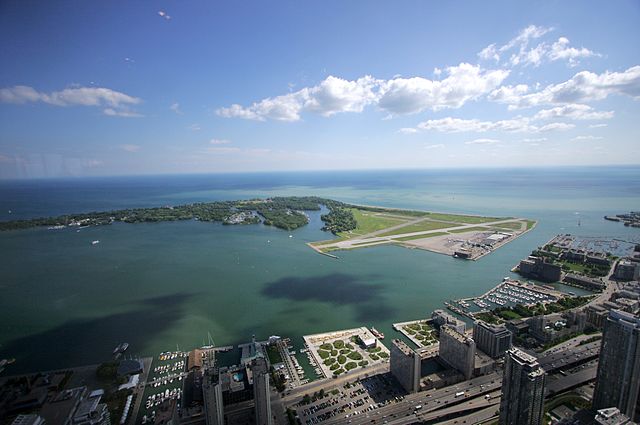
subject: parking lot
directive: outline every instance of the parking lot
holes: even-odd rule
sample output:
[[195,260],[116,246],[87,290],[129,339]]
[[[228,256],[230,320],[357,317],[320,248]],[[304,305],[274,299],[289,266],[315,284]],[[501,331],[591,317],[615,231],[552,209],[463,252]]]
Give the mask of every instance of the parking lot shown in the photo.
[[388,404],[402,401],[404,392],[389,374],[381,374],[354,382],[350,382],[327,392],[326,396],[308,404],[299,403],[295,406],[302,424],[318,424],[330,419],[340,422],[351,422],[350,418],[371,412]]

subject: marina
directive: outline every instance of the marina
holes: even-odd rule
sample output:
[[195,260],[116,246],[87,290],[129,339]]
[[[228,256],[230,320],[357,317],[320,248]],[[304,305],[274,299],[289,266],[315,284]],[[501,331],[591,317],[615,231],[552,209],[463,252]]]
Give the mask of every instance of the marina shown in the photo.
[[183,388],[184,381],[187,376],[187,359],[190,353],[180,350],[168,351],[161,352],[149,366],[149,374],[146,381],[140,385],[144,388],[140,396],[142,402],[139,407],[140,411],[136,413],[137,418],[133,418],[134,422],[130,425],[141,424],[154,423],[163,403],[175,402],[178,406],[182,404]]
[[518,304],[529,306],[540,303],[544,304],[554,302],[569,295],[546,285],[543,286],[528,282],[523,282],[505,277],[502,282],[479,297],[475,297],[459,299],[445,303],[449,309],[459,314],[472,318],[475,313],[485,312],[500,307],[512,307]]

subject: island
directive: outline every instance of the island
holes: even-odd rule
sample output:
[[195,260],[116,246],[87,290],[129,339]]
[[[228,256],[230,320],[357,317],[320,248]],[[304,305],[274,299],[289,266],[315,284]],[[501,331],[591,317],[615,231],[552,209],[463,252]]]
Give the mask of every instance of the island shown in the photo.
[[0,231],[17,230],[43,226],[52,229],[105,225],[118,222],[131,223],[194,220],[205,222],[220,222],[226,225],[262,224],[290,231],[306,225],[310,221],[306,211],[322,211],[323,205],[327,212],[321,215],[323,225],[322,230],[334,234],[334,239],[308,243],[311,248],[320,253],[332,257],[331,251],[356,249],[388,244],[427,250],[464,259],[478,259],[532,229],[536,223],[532,220],[510,217],[489,217],[347,204],[343,202],[325,198],[310,196],[306,197],[275,197],[264,199],[208,202],[171,206],[125,209],[112,211],[94,212],[0,222]]
[[103,225],[108,225],[117,222],[131,223],[176,221],[181,220],[196,220],[206,222],[221,222],[229,225],[261,223],[287,230],[293,230],[308,224],[308,218],[304,211],[319,211],[324,204],[331,212],[347,206],[337,201],[315,197],[272,197],[274,198],[231,201],[221,201],[197,203],[173,206],[126,209],[110,211],[69,214],[61,216],[8,221],[0,222],[0,231],[14,230],[45,226],[54,229],[61,229],[67,227],[77,227]]

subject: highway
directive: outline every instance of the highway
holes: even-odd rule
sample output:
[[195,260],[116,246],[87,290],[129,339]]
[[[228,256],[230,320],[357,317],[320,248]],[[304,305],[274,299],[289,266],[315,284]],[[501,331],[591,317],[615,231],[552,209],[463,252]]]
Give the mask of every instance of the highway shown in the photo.
[[597,372],[597,363],[595,363],[577,371],[566,375],[567,376],[557,375],[549,378],[546,383],[545,388],[547,394],[550,395],[558,394],[583,385],[587,383],[595,380]]
[[574,364],[588,361],[598,357],[600,351],[601,341],[599,340],[590,343],[564,350],[550,353],[545,356],[539,358],[538,361],[547,373],[560,369],[568,367]]
[[[376,409],[368,410],[367,405],[357,408],[350,413],[343,412],[328,419],[323,423],[330,424],[338,424],[343,423],[362,424],[390,422],[408,417],[413,417],[412,421],[418,420],[437,410],[456,406],[452,411],[461,412],[466,410],[479,408],[471,399],[490,393],[499,394],[501,383],[501,375],[495,371],[494,373],[462,382],[456,385],[447,387],[437,390],[429,391],[406,395],[403,400],[397,402],[393,401]],[[455,396],[464,390],[464,395]],[[484,405],[489,404],[483,397]],[[417,405],[422,407],[416,409]]]

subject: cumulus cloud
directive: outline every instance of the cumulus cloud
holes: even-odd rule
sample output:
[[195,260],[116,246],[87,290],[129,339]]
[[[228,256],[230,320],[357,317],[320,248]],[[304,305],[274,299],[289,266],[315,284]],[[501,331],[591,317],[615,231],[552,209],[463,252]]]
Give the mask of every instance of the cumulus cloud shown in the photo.
[[444,144],[430,144],[432,145],[428,145],[424,146],[424,148],[429,150],[434,149],[441,149],[445,147]]
[[529,87],[525,84],[520,84],[513,86],[502,86],[492,91],[487,97],[490,100],[502,103],[514,103],[518,101],[524,95],[529,91]]
[[177,103],[173,103],[170,107],[170,109],[174,112],[179,115],[182,115],[183,113],[180,108],[180,107],[179,103],[175,102]]
[[578,48],[570,46],[570,41],[565,37],[560,37],[554,42],[541,42],[534,46],[530,47],[531,42],[542,37],[554,29],[533,25],[531,25],[521,30],[517,36],[504,45],[499,46],[495,43],[489,45],[478,53],[478,57],[482,60],[492,60],[498,63],[504,55],[511,53],[508,58],[504,60],[504,65],[515,66],[519,65],[526,66],[531,65],[535,67],[539,66],[543,61],[549,61],[566,60],[570,66],[576,66],[580,59],[602,55],[583,47]]
[[141,147],[139,145],[131,144],[122,144],[124,145],[120,145],[120,148],[125,151],[133,153],[136,152],[140,151]]
[[512,119],[493,121],[481,121],[477,119],[464,119],[448,117],[443,119],[428,120],[417,125],[418,130],[431,130],[449,133],[468,132],[474,132],[481,133],[489,131],[499,131],[515,133],[522,132],[543,132],[557,130],[566,130],[576,127],[572,124],[562,123],[553,123],[541,126],[536,125],[531,123],[531,119],[527,117],[519,117]]
[[559,122],[555,123],[553,123],[547,124],[537,128],[535,131],[541,132],[556,131],[566,131],[575,128],[574,124]]
[[400,133],[407,134],[413,134],[417,133],[418,130],[414,128],[400,128],[402,129],[398,130]]
[[481,138],[477,139],[465,142],[465,144],[470,145],[487,145],[500,143],[500,140],[494,139],[484,138]]
[[[607,71],[600,74],[584,71],[577,73],[570,79],[561,83],[549,85],[541,90],[536,92],[518,95],[511,86],[502,87],[495,90],[489,95],[489,99],[508,104],[510,109],[523,108],[544,105],[585,103],[604,99],[613,94],[626,95],[638,100],[640,96],[640,66],[635,66],[621,72],[611,72]],[[509,92],[510,96],[501,95]]]
[[545,109],[541,110],[534,115],[534,119],[544,120],[547,119],[568,118],[576,120],[599,120],[612,118],[614,115],[614,111],[596,111],[590,106],[582,104],[569,104],[560,106],[549,109]]
[[579,62],[579,58],[586,58],[596,56],[602,56],[584,47],[579,48],[569,47],[570,41],[564,37],[560,37],[557,41],[553,43],[549,49],[547,54],[550,60],[554,61],[557,60],[568,60],[571,66],[576,66]]
[[216,138],[209,140],[209,144],[214,145],[219,145],[230,144],[231,142],[231,141],[223,139],[214,139]]
[[120,116],[138,116],[140,115],[127,109],[131,106],[141,103],[141,99],[113,90],[107,88],[93,87],[72,87],[59,91],[55,91],[50,93],[40,92],[31,87],[19,85],[0,89],[0,102],[20,104],[40,102],[57,106],[100,106],[105,107],[104,112],[107,115]]
[[120,110],[118,110],[111,108],[107,108],[103,110],[103,113],[108,116],[113,116],[130,118],[141,117],[144,115],[139,114],[139,113],[124,109]]
[[599,140],[603,139],[603,137],[590,135],[580,135],[570,140],[575,141],[584,141]]
[[404,78],[397,78],[380,83],[381,95],[378,103],[379,107],[393,114],[399,114],[416,113],[428,109],[438,110],[446,108],[459,108],[470,100],[474,100],[498,87],[510,73],[506,70],[492,70],[484,71],[478,66],[462,62],[460,65],[446,68],[447,77],[441,80],[430,80],[422,77]]
[[237,147],[232,147],[216,146],[214,147],[208,147],[204,149],[205,154],[206,153],[215,154],[226,154],[239,152],[242,150],[241,149]]
[[600,128],[607,127],[608,124],[604,123],[600,123],[596,124],[593,124],[589,125],[589,128]]
[[161,10],[157,12],[159,16],[165,19],[166,20],[170,20],[171,18],[172,17],[165,12],[166,11]]
[[511,55],[510,61],[513,66],[519,63],[522,57],[526,56],[527,48],[531,40],[538,39],[553,29],[540,26],[530,25],[520,31],[518,35],[507,43],[499,47],[496,43],[491,44],[478,53],[479,58],[485,60],[490,59],[499,62],[503,54],[513,49],[517,49],[519,51]]
[[328,77],[316,86],[304,88],[298,91],[261,100],[245,107],[238,104],[218,109],[216,113],[220,116],[242,118],[263,121],[267,119],[286,121],[296,121],[301,119],[301,112],[317,113],[323,116],[329,116],[343,112],[362,112],[368,105],[376,105],[381,109],[393,115],[417,113],[429,109],[459,108],[467,102],[478,98],[497,88],[510,73],[505,70],[483,70],[478,66],[465,63],[446,68],[447,77],[439,81],[420,77],[405,78],[397,76],[389,80],[379,80],[367,75],[356,80],[347,80],[332,76]]
[[271,98],[264,99],[246,107],[236,104],[226,108],[220,108],[216,112],[219,116],[240,118],[263,121],[267,119],[286,121],[296,121],[301,118],[300,114],[303,110],[318,113],[324,116],[330,116],[340,112],[361,112],[365,106],[376,101],[377,81],[370,76],[366,76],[352,81],[330,76],[314,87],[307,87],[295,92]]

